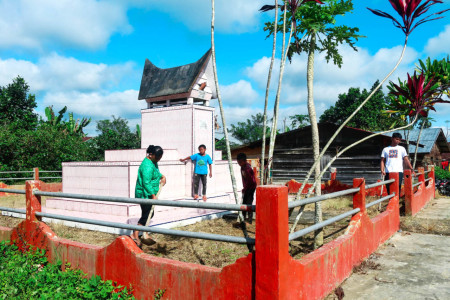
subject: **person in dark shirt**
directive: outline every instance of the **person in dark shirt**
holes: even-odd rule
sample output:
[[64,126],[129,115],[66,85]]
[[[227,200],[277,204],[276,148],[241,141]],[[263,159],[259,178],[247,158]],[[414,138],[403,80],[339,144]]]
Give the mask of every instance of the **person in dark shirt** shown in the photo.
[[[243,185],[242,196],[243,194],[243,204],[252,205],[256,188],[256,180],[253,169],[252,169],[251,165],[247,162],[247,158],[245,153],[239,153],[237,156],[237,162],[241,168],[241,172]],[[253,218],[253,214],[252,210],[247,212],[243,212],[244,218],[246,222],[252,224]]]

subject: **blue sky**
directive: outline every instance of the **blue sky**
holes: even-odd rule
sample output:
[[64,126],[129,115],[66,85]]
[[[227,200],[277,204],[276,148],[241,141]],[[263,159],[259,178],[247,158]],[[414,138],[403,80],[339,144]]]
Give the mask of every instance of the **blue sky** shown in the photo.
[[[86,132],[95,136],[95,120],[108,119],[113,115],[127,119],[132,127],[140,123],[140,109],[145,108],[145,102],[136,100],[146,57],[161,69],[196,62],[210,47],[211,2],[206,0],[169,0],[165,1],[123,0],[96,1],[92,0],[0,0],[0,85],[8,85],[16,75],[24,77],[37,97],[37,112],[41,114],[46,106],[53,105],[56,111],[65,105],[79,117],[86,116],[94,120]],[[228,124],[242,121],[263,110],[265,87],[273,39],[266,39],[263,24],[274,17],[269,13],[261,14],[258,9],[271,1],[216,0],[216,44],[218,75]],[[319,115],[337,100],[338,94],[346,92],[350,87],[370,88],[375,81],[384,77],[394,65],[400,54],[404,39],[403,33],[388,20],[375,16],[367,10],[366,6],[395,14],[388,0],[354,0],[354,13],[339,18],[339,23],[360,28],[360,34],[367,36],[357,42],[358,52],[342,46],[344,63],[341,69],[326,62],[322,54],[317,54],[315,66],[315,98],[317,111]],[[413,72],[416,61],[428,57],[441,59],[450,53],[450,15],[443,19],[423,24],[411,34],[404,61],[390,79],[396,81],[398,77],[406,78],[406,72]],[[286,69],[282,90],[280,121],[293,114],[307,114],[306,101],[306,55],[296,56]],[[436,113],[432,113],[436,126],[446,127],[445,121],[450,119],[450,105],[438,105]],[[450,0],[444,0],[444,4],[436,5],[433,11],[450,8]],[[268,111],[272,110],[276,86],[273,85]],[[273,82],[277,81],[278,71],[274,71]],[[212,105],[217,106],[217,101],[212,101]]]

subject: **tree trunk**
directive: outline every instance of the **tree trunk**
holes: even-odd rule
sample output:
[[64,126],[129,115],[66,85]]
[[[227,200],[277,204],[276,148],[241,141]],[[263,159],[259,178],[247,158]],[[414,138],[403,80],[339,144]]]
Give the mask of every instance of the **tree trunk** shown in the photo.
[[[275,58],[276,48],[277,34],[277,30],[274,30],[273,45],[271,61],[269,69],[267,84],[266,88],[265,99],[263,119],[263,129],[262,146],[262,150],[260,168],[260,184],[264,186],[265,180],[265,165],[264,158],[265,160],[266,138],[267,116],[268,99],[269,95],[272,72]],[[277,28],[278,14],[278,2],[279,1],[275,0],[275,15],[274,28]]]
[[284,12],[283,31],[283,39],[282,52],[280,66],[280,72],[279,76],[277,92],[274,105],[274,112],[271,131],[269,151],[268,170],[268,176],[270,179],[270,184],[272,179],[270,175],[273,158],[274,147],[277,133],[277,129],[279,110],[279,106],[280,98],[282,83],[287,55],[290,45],[290,40],[292,39],[294,24],[294,22],[291,22],[290,34],[288,40],[288,44],[286,47],[286,39],[285,35],[286,31],[286,22],[287,2],[285,2]]
[[[319,160],[320,151],[319,134],[313,94],[314,68],[314,55],[316,44],[316,36],[315,32],[312,32],[310,40],[309,50],[308,54],[307,71],[307,82],[308,104],[308,111],[310,119],[312,135],[313,156],[315,161]],[[315,179],[315,186],[314,184],[315,195],[317,196],[321,195],[321,182],[319,177],[320,175],[320,164],[316,164],[314,177]],[[316,249],[323,245],[323,230],[321,229],[316,231],[315,230],[315,235],[314,248]],[[316,224],[322,221],[322,213],[321,206],[320,202],[315,202],[315,213],[314,220]]]
[[[217,92],[217,96],[218,100],[224,133],[225,139],[228,162],[231,179],[233,190],[234,195],[236,204],[242,204],[238,197],[236,182],[232,162],[228,134],[222,101],[219,88],[217,73],[215,52],[214,33],[215,11],[214,0],[212,0],[212,10],[211,33],[211,38],[212,60],[214,76],[215,85]],[[242,212],[240,210],[238,216],[241,223],[244,236],[248,239],[248,235]],[[249,250],[252,248],[249,245]]]
[[418,149],[419,145],[418,145],[420,140],[421,134],[423,130],[426,120],[424,120],[421,125],[421,129],[420,129],[418,137],[416,143],[414,158],[413,164],[412,167],[413,165],[413,170],[415,169],[417,157]]

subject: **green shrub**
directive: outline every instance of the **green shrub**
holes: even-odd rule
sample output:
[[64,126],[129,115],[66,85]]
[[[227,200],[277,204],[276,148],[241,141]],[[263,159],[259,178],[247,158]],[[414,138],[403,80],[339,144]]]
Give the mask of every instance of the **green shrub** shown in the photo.
[[20,251],[16,245],[9,245],[9,242],[4,241],[0,243],[0,299],[135,299],[131,293],[132,289],[121,286],[110,280],[104,281],[98,276],[87,278],[85,274],[80,270],[71,269],[69,264],[65,264],[65,271],[62,271],[62,263],[50,264],[45,256],[45,250],[33,249],[24,252]]
[[435,179],[440,179],[438,180],[446,179],[450,179],[450,172],[441,168],[441,167],[436,166],[435,169]]

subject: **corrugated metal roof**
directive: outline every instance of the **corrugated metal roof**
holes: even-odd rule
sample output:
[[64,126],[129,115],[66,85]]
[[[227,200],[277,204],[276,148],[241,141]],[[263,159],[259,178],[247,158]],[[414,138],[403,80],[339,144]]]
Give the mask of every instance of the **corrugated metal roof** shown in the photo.
[[[423,154],[430,153],[432,149],[434,144],[437,143],[439,147],[441,152],[449,152],[450,150],[444,134],[441,128],[426,128],[428,129],[423,129],[418,143],[424,145],[424,147],[419,147],[417,152]],[[417,142],[418,137],[419,135],[420,129],[414,129],[409,131],[409,140],[412,141]],[[408,130],[402,130],[398,131],[394,131],[400,133],[405,141],[407,138]],[[409,153],[414,153],[417,146],[409,144]],[[391,136],[392,136],[393,132],[385,134]]]
[[187,65],[166,69],[161,69],[152,64],[148,59],[146,59],[138,98],[139,100],[163,96],[165,96],[190,92],[199,74],[210,58],[211,49],[206,52],[204,56],[196,62]]

